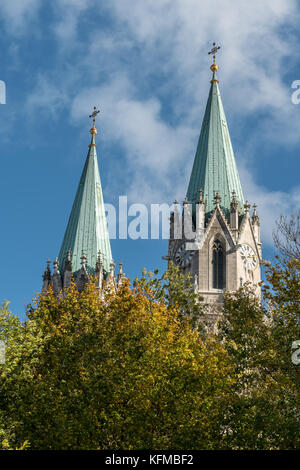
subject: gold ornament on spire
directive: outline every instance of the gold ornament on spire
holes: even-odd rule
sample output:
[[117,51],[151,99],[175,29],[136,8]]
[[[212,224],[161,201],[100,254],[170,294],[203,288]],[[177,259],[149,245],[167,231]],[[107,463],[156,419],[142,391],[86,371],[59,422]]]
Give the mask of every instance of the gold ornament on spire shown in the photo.
[[92,114],[88,116],[91,118],[93,118],[93,126],[90,130],[90,132],[92,135],[96,135],[98,132],[95,126],[95,120],[98,114],[99,112],[100,114],[100,110],[97,110],[96,106],[94,106],[94,109]]
[[[216,54],[220,48],[220,46],[217,46],[215,42],[213,44],[213,48],[208,52],[209,56],[211,53],[213,56],[213,63],[210,68],[214,75],[217,71],[219,67],[218,66],[215,61],[215,58]],[[214,81],[218,81],[215,79],[211,80]]]

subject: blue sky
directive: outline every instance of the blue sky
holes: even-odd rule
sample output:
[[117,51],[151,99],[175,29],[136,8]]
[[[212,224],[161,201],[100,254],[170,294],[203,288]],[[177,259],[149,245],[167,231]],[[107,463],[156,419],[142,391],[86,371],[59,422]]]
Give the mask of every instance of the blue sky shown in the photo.
[[[41,287],[41,278],[48,256],[52,261],[58,254],[73,200],[88,148],[90,123],[88,117],[94,104],[102,110],[98,125],[97,148],[105,203],[116,203],[118,195],[128,195],[129,202],[156,203],[182,201],[185,195],[209,89],[211,58],[206,54],[215,40],[223,46],[218,59],[220,88],[245,196],[252,203],[256,202],[261,219],[265,258],[272,257],[272,230],[276,219],[282,212],[288,214],[300,206],[299,160],[300,140],[300,106],[291,103],[292,82],[300,78],[299,24],[300,18],[299,3],[291,0],[237,0],[156,0],[54,0],[50,2],[39,0],[2,0],[0,4],[1,78],[7,85],[6,105],[0,105],[0,154],[1,184],[0,188],[1,242],[0,299],[9,299],[13,312],[24,315],[24,307]],[[143,267],[164,269],[165,265],[160,256],[167,254],[167,240],[112,240],[113,256],[116,262],[123,261],[126,273],[133,279]]]

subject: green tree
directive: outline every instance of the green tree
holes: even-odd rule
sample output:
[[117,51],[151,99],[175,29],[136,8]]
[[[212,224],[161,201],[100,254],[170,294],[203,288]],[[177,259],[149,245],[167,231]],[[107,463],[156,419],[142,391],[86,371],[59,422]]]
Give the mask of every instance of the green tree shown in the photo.
[[20,450],[28,448],[28,443],[25,439],[21,440],[16,439],[15,431],[17,424],[17,415],[13,412],[9,412],[9,403],[13,401],[15,396],[16,391],[14,387],[16,385],[13,377],[7,380],[7,373],[12,373],[15,365],[11,358],[10,354],[11,350],[10,345],[14,348],[16,355],[20,354],[22,331],[22,325],[17,316],[12,315],[9,309],[9,302],[5,300],[0,307],[0,340],[4,346],[5,350],[0,365],[0,450]]
[[190,274],[184,275],[180,270],[178,266],[171,262],[167,271],[161,276],[159,276],[159,271],[148,272],[143,268],[143,275],[141,279],[137,278],[133,284],[142,286],[145,294],[150,299],[163,302],[169,307],[176,308],[179,319],[189,319],[193,327],[197,327],[199,331],[203,332],[205,319],[203,313],[203,306],[201,302],[203,299],[195,290],[193,279]]
[[291,343],[299,338],[299,294],[300,290],[299,271],[299,260],[290,261],[282,260],[275,266],[268,268],[267,277],[271,287],[264,286],[264,296],[269,302],[268,309],[264,309],[249,285],[234,293],[226,293],[223,316],[220,326],[219,336],[233,361],[237,379],[231,403],[231,408],[227,418],[229,432],[228,439],[230,448],[273,449],[299,449],[299,416],[300,410],[299,367],[291,362]]
[[190,449],[197,448],[210,449],[223,448],[225,436],[222,417],[229,401],[234,380],[228,354],[214,336],[203,340],[172,302],[165,302],[153,288],[151,279],[147,283],[143,277],[131,290],[127,280],[116,294],[107,290],[101,296],[93,283],[88,284],[81,296],[73,285],[62,297],[55,297],[50,290],[47,296],[40,296],[28,313],[28,320],[24,326],[17,324],[16,333],[7,322],[8,351],[6,364],[1,367],[1,411],[3,418],[14,417],[12,445],[16,447],[28,440],[32,449]]

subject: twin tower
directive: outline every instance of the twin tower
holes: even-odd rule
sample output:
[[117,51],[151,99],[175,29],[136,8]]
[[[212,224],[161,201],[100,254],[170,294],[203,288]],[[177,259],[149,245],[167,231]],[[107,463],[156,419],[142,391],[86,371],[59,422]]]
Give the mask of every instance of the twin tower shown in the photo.
[[[235,291],[247,281],[255,286],[258,296],[262,259],[260,232],[260,222],[255,203],[251,214],[249,204],[244,198],[219,89],[219,83],[216,75],[218,68],[214,57],[210,90],[186,196],[183,207],[190,207],[192,227],[196,237],[195,243],[191,244],[184,226],[186,218],[182,216],[182,210],[175,208],[170,217],[170,234],[168,255],[163,258],[179,266],[184,274],[190,273],[194,277],[195,288],[203,298],[208,309],[213,314],[222,307],[224,290]],[[73,278],[81,291],[91,274],[95,275],[100,288],[104,279],[117,288],[124,275],[121,266],[118,275],[115,274],[115,267],[112,256],[97,158],[95,138],[97,132],[94,119],[91,131],[91,142],[58,258],[54,262],[52,274],[49,261],[43,277],[43,292],[52,284],[55,293],[68,286]],[[176,236],[176,227],[179,219],[182,226],[182,235]]]

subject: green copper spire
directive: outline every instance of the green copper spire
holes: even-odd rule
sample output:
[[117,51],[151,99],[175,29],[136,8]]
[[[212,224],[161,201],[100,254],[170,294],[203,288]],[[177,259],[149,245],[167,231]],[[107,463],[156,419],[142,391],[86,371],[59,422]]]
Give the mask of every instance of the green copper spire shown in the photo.
[[[213,75],[208,99],[191,175],[187,193],[187,198],[191,203],[196,203],[199,198],[199,190],[203,189],[203,199],[206,200],[206,213],[211,212],[215,206],[215,201],[214,199],[218,192],[222,200],[220,205],[226,214],[228,214],[233,191],[235,191],[240,213],[243,212],[244,199],[238,172],[237,169],[229,132],[220,94],[218,82],[216,74],[219,66],[214,62],[211,68]],[[215,54],[216,48],[211,51]]]
[[[99,251],[101,252],[105,277],[110,270],[110,265],[112,257],[106,217],[98,165],[95,140],[95,136],[97,132],[94,119],[92,128],[90,132],[92,136],[91,142],[77,191],[59,255],[59,261],[60,271],[63,275],[66,260],[68,255],[68,250],[71,250],[72,273],[76,273],[81,267],[81,259],[83,252],[87,259],[87,269],[90,274],[94,273],[97,261]],[[91,117],[96,117],[95,110]]]

